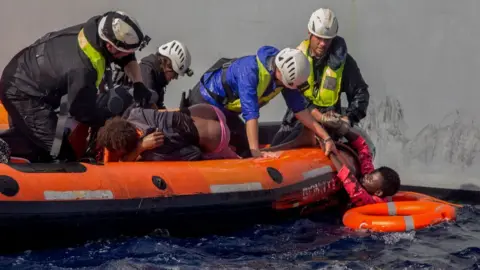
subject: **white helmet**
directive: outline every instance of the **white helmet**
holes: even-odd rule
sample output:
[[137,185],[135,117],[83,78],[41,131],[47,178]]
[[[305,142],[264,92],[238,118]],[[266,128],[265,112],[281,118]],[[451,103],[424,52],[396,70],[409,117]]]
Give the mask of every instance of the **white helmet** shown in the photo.
[[278,53],[275,58],[275,63],[280,72],[282,76],[281,80],[286,87],[291,89],[295,89],[304,90],[302,89],[298,89],[308,86],[307,80],[309,76],[310,72],[310,65],[307,58],[303,53],[303,52],[297,49],[285,48]]
[[192,76],[194,72],[190,69],[191,61],[191,56],[187,47],[176,39],[165,44],[159,46],[158,51],[161,55],[168,57],[171,61],[173,70],[181,76],[185,75]]
[[123,52],[132,53],[145,47],[150,40],[150,37],[144,35],[137,20],[122,11],[112,11],[103,15],[99,23],[98,29],[99,37],[110,44],[118,50]]
[[313,12],[308,23],[308,29],[310,33],[316,36],[321,38],[330,39],[334,38],[337,34],[339,26],[338,25],[338,21],[335,14],[331,9],[325,8],[321,8]]

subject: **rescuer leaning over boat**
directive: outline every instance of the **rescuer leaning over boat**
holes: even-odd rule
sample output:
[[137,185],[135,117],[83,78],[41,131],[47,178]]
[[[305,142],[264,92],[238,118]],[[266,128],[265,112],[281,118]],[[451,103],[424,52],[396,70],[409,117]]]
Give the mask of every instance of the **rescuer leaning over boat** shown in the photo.
[[326,154],[336,151],[334,143],[325,131],[312,117],[305,107],[305,103],[301,91],[308,87],[307,80],[310,68],[307,58],[300,50],[288,48],[280,50],[272,46],[262,46],[257,51],[256,55],[248,55],[232,59],[221,58],[208,70],[202,75],[200,80],[191,91],[187,99],[181,100],[186,106],[205,103],[215,106],[223,111],[226,117],[228,126],[232,133],[231,139],[236,148],[236,152],[242,157],[274,157],[275,153],[264,152],[259,148],[258,131],[258,120],[260,116],[260,109],[281,93],[287,105],[292,111],[296,119],[320,138],[326,141]]
[[[140,60],[139,64],[141,69],[143,81],[147,88],[155,92],[158,97],[157,99],[156,106],[160,109],[166,109],[164,99],[167,87],[172,80],[176,80],[185,75],[191,77],[194,73],[192,69],[190,68],[192,59],[189,50],[185,44],[177,40],[173,40],[159,46],[157,52],[146,56]],[[112,81],[114,88],[124,88],[129,89],[133,87],[132,82],[119,66],[115,65],[112,74]]]
[[[134,98],[141,103],[149,98],[150,93],[143,83],[139,67],[134,53],[148,44],[149,38],[142,31],[137,21],[122,11],[112,11],[102,15],[90,18],[87,22],[57,31],[48,33],[29,46],[17,53],[4,69],[0,82],[0,98],[9,115],[16,134],[16,139],[22,138],[24,143],[11,143],[7,141],[12,149],[12,155],[26,158],[32,162],[46,162],[57,159],[66,160],[75,160],[71,145],[63,136],[67,120],[70,116],[76,121],[86,126],[94,127],[103,125],[106,119],[104,112],[96,107],[97,92],[109,63],[115,62],[122,66],[134,83]],[[29,149],[29,153],[22,152],[25,148]]]
[[[311,67],[308,79],[308,88],[302,92],[308,102],[307,106],[314,117],[319,118],[323,113],[332,112],[343,114],[342,119],[353,127],[366,116],[370,96],[367,85],[364,80],[355,60],[348,52],[346,41],[338,35],[339,24],[335,14],[331,9],[321,8],[312,13],[307,25],[309,38],[301,42],[297,48],[303,52],[307,58]],[[302,132],[309,132],[294,116],[292,110],[288,109],[284,116],[281,127],[272,141],[271,146],[279,145],[288,142]],[[341,96],[342,92],[346,95],[348,103],[345,112],[342,112]]]

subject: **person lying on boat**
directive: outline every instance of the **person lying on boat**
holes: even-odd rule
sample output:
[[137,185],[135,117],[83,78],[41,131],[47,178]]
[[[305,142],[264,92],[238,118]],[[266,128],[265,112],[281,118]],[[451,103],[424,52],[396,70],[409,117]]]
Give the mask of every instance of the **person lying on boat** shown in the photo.
[[348,141],[350,146],[357,152],[360,165],[361,178],[357,179],[354,172],[339,160],[336,156],[332,156],[331,159],[336,168],[340,168],[337,175],[339,181],[347,192],[353,205],[358,206],[388,201],[386,197],[395,195],[399,190],[401,183],[399,175],[395,170],[387,166],[383,166],[376,169],[374,167],[372,155],[368,145],[364,138],[359,134],[347,123],[341,119],[341,116],[334,114],[325,115],[322,124],[329,128],[338,135],[344,137]]
[[22,138],[24,142],[20,144],[10,144],[13,156],[21,156],[15,148],[27,145],[33,150],[31,156],[23,156],[33,162],[47,162],[57,159],[68,160],[77,159],[69,149],[70,145],[64,138],[64,124],[69,116],[87,126],[102,126],[107,118],[96,107],[96,95],[108,64],[114,61],[123,67],[134,83],[135,99],[142,103],[150,93],[143,83],[135,52],[145,47],[150,39],[142,30],[136,19],[121,11],[111,11],[101,15],[92,17],[83,23],[48,33],[20,51],[12,58],[3,71],[0,83],[0,100],[10,116],[18,138]]
[[[142,58],[139,64],[141,70],[143,81],[146,87],[154,91],[157,96],[157,102],[155,103],[158,109],[165,109],[164,98],[166,87],[172,80],[178,79],[178,77],[186,75],[190,77],[193,75],[193,70],[190,69],[191,61],[191,56],[186,45],[176,39],[159,46],[157,52]],[[128,88],[132,88],[132,81],[126,76],[122,68],[115,64],[112,76],[112,82],[114,86],[123,86]]]
[[[271,46],[261,46],[255,55],[250,55],[233,59],[222,58],[201,76],[200,80],[189,93],[188,98],[182,98],[181,104],[187,107],[192,105],[206,103],[220,108],[226,114],[227,124],[231,131],[231,140],[238,154],[243,157],[277,156],[273,153],[260,151],[258,136],[258,122],[260,108],[264,106],[281,92],[288,107],[292,109],[297,119],[326,142],[326,152],[335,151],[335,145],[323,128],[316,122],[305,108],[305,100],[301,93],[308,88],[307,80],[310,73],[310,66],[306,56],[298,49],[285,48],[281,51]],[[245,122],[240,119],[240,113]]]
[[[229,146],[230,134],[224,114],[216,107],[206,104],[199,104],[190,107],[172,111],[136,107],[126,112],[126,118],[116,117],[107,121],[106,125],[99,130],[97,141],[98,146],[107,150],[108,161],[120,160],[125,161],[189,161],[207,159],[240,158]],[[151,150],[143,151],[141,154],[135,151],[142,137],[156,130],[160,131],[165,135],[164,144]]]

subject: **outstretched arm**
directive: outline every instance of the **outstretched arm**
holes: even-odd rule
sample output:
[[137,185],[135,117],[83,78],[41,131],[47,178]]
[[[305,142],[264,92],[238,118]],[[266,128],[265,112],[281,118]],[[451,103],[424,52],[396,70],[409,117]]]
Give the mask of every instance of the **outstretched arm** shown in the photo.
[[328,156],[331,152],[336,153],[337,151],[335,145],[333,141],[323,127],[317,122],[315,120],[311,115],[308,109],[304,109],[304,110],[295,114],[296,118],[306,127],[316,134],[319,138],[323,140],[325,144],[325,154]]

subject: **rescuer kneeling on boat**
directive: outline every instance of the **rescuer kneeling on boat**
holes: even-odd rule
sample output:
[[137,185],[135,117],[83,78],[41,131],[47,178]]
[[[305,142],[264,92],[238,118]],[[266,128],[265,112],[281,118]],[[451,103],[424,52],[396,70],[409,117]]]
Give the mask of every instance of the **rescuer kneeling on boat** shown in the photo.
[[[230,134],[225,117],[219,109],[207,104],[200,104],[174,111],[148,109],[137,107],[126,112],[126,120],[118,117],[107,121],[104,127],[100,129],[97,139],[98,148],[106,148],[108,155],[104,155],[104,161],[133,161],[137,160],[148,161],[189,161],[206,159],[239,158],[229,146]],[[149,151],[145,151],[144,147],[138,147],[143,137],[155,131],[161,131],[165,137],[163,145]]]
[[[342,120],[353,126],[363,119],[366,115],[370,95],[366,84],[354,59],[347,51],[347,46],[345,40],[337,34],[339,26],[335,13],[331,9],[321,8],[311,14],[308,24],[308,39],[304,40],[298,47],[306,56],[311,67],[306,90],[302,92],[308,103],[308,107],[315,118],[320,118],[323,113],[332,112],[342,114],[341,101],[340,97],[342,92],[346,94],[348,105]],[[272,141],[271,146],[282,144],[291,140],[304,130],[303,125],[294,116],[294,112],[288,109],[283,119],[281,128]]]
[[342,183],[350,198],[352,204],[358,206],[388,201],[386,197],[395,195],[398,191],[401,183],[399,175],[396,171],[391,168],[384,166],[374,169],[373,158],[368,145],[363,137],[359,134],[347,123],[341,120],[341,116],[337,114],[324,115],[323,125],[347,140],[352,148],[357,151],[358,156],[360,163],[360,170],[363,177],[358,181],[353,172],[336,158],[332,157],[331,159],[335,166],[340,169],[337,176],[340,183]]
[[[323,128],[316,122],[305,108],[304,98],[300,93],[308,88],[307,79],[310,73],[310,66],[306,57],[300,50],[287,48],[280,51],[272,46],[263,46],[258,50],[256,55],[251,55],[233,59],[222,58],[209,69],[201,78],[199,82],[190,93],[187,100],[182,99],[182,103],[188,106],[196,104],[207,103],[219,108],[225,113],[228,126],[231,131],[231,144],[235,146],[238,154],[243,157],[275,156],[278,154],[261,151],[259,150],[258,127],[259,110],[281,92],[287,105],[294,113],[296,118],[318,136],[326,142],[326,154],[336,150],[335,145]],[[240,112],[246,124],[239,118]]]
[[[31,161],[49,161],[53,159],[73,159],[69,143],[64,138],[65,124],[70,117],[87,126],[102,126],[106,120],[105,113],[96,107],[97,92],[108,64],[114,62],[123,67],[134,83],[136,101],[143,103],[149,98],[150,93],[142,82],[141,72],[134,53],[148,44],[149,37],[144,35],[137,21],[122,11],[113,11],[102,15],[90,18],[87,22],[47,34],[15,55],[3,72],[0,83],[0,98],[12,121],[12,125],[20,137],[35,150],[27,156],[23,156]],[[16,154],[16,146],[11,144],[12,156],[22,156],[21,152]],[[55,109],[59,109],[58,117]]]
[[[176,40],[174,40],[159,46],[157,52],[142,58],[139,64],[141,70],[143,81],[146,87],[154,91],[158,97],[157,100],[156,105],[158,109],[165,109],[164,100],[167,85],[173,80],[178,79],[178,77],[186,75],[190,77],[194,74],[190,68],[191,62],[191,56],[186,45]],[[117,89],[121,91],[132,87],[132,80],[127,77],[123,71],[122,68],[115,65],[112,81],[115,87],[113,90]]]

